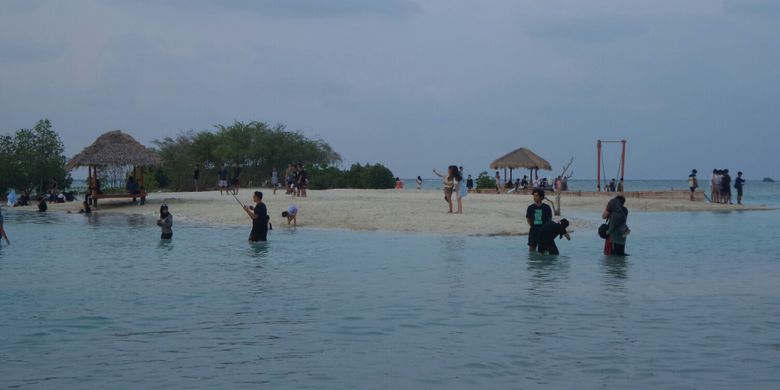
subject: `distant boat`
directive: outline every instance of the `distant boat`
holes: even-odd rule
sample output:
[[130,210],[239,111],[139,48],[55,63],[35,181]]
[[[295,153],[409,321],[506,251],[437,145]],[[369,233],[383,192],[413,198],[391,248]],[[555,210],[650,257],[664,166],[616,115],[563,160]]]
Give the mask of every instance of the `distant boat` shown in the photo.
[[773,180],[773,179],[769,177],[764,177],[766,178],[763,178],[762,182],[775,182],[775,180]]

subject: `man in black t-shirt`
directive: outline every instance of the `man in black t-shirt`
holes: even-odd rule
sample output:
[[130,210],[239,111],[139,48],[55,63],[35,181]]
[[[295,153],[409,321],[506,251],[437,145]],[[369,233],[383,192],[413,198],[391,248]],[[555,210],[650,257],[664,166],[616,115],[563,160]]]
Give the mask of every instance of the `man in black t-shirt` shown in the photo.
[[737,190],[737,196],[738,204],[740,205],[742,204],[743,190],[743,186],[746,180],[742,178],[742,173],[740,170],[737,177],[734,181],[734,186]]
[[532,192],[534,203],[528,206],[526,214],[526,220],[530,227],[529,231],[528,240],[529,251],[537,250],[541,241],[541,229],[544,224],[545,223],[552,220],[552,210],[549,205],[542,203],[545,195],[543,190],[536,188]]

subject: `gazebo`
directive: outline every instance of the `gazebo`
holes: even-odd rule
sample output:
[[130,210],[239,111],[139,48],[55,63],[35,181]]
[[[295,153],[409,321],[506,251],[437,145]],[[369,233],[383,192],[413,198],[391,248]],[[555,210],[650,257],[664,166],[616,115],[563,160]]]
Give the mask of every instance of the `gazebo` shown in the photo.
[[[67,163],[66,169],[71,170],[78,167],[88,167],[88,195],[92,198],[94,206],[97,206],[97,200],[103,198],[140,198],[141,204],[145,204],[146,194],[144,183],[144,169],[138,169],[147,166],[161,166],[161,160],[157,153],[147,148],[129,135],[119,130],[113,130],[105,133],[98,137],[96,141],[76,155]],[[97,183],[97,169],[109,166],[133,166],[133,175],[138,181],[139,191],[135,193],[129,193],[103,194]]]
[[[519,148],[504,155],[493,161],[490,165],[490,169],[498,169],[502,168],[505,170],[504,175],[506,179],[506,169],[508,168],[510,172],[509,180],[512,181],[512,170],[519,168],[526,168],[532,171],[536,169],[538,177],[538,169],[548,170],[552,170],[550,163],[533,152],[529,149],[525,148]],[[531,173],[531,179],[533,179],[533,175]]]

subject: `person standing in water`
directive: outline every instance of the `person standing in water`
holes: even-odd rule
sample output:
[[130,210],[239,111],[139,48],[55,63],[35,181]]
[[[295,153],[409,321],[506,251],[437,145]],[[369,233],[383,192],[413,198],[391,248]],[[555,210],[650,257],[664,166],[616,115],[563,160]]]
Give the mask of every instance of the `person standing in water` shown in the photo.
[[570,240],[570,236],[566,230],[569,225],[569,221],[565,218],[560,220],[560,224],[551,220],[542,225],[540,234],[541,240],[539,247],[539,252],[543,254],[546,252],[552,255],[558,255],[559,251],[554,241],[557,238],[562,238],[564,237],[568,240]]
[[6,241],[7,245],[10,245],[10,241],[4,229],[4,220],[2,215],[2,211],[0,208],[0,237]]
[[605,255],[626,256],[625,249],[626,238],[630,232],[630,230],[627,225],[627,220],[628,210],[624,205],[626,200],[624,196],[619,195],[609,201],[605,209],[602,214],[602,218],[607,219],[609,226],[607,232],[609,238],[610,246],[605,247]]
[[173,220],[172,216],[169,212],[168,207],[165,203],[160,206],[160,218],[156,221],[157,225],[161,227],[161,239],[166,240],[172,239],[172,228]]
[[528,243],[529,251],[533,251],[540,249],[541,239],[541,229],[544,224],[552,220],[552,210],[549,205],[543,203],[545,195],[543,190],[538,188],[532,189],[532,194],[534,203],[528,206],[526,213],[526,219],[529,226]]
[[263,201],[263,194],[259,191],[255,191],[253,197],[253,201],[255,202],[255,206],[244,206],[244,209],[248,216],[252,219],[253,223],[252,229],[249,238],[249,242],[267,241],[268,223],[269,218],[267,212],[267,208]]

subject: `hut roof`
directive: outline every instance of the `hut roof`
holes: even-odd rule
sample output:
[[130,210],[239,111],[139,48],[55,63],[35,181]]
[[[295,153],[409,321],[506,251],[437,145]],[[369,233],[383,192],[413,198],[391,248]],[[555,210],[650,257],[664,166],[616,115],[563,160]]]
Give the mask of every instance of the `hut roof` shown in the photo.
[[509,168],[515,169],[520,168],[538,169],[547,170],[552,170],[550,163],[526,148],[519,148],[493,161],[490,165],[490,169]]
[[161,160],[157,153],[141,144],[129,135],[119,130],[113,130],[105,133],[98,137],[94,143],[87,147],[80,153],[71,158],[66,167],[68,169],[72,169],[83,166],[121,166],[125,165],[144,166],[156,166],[161,165]]

